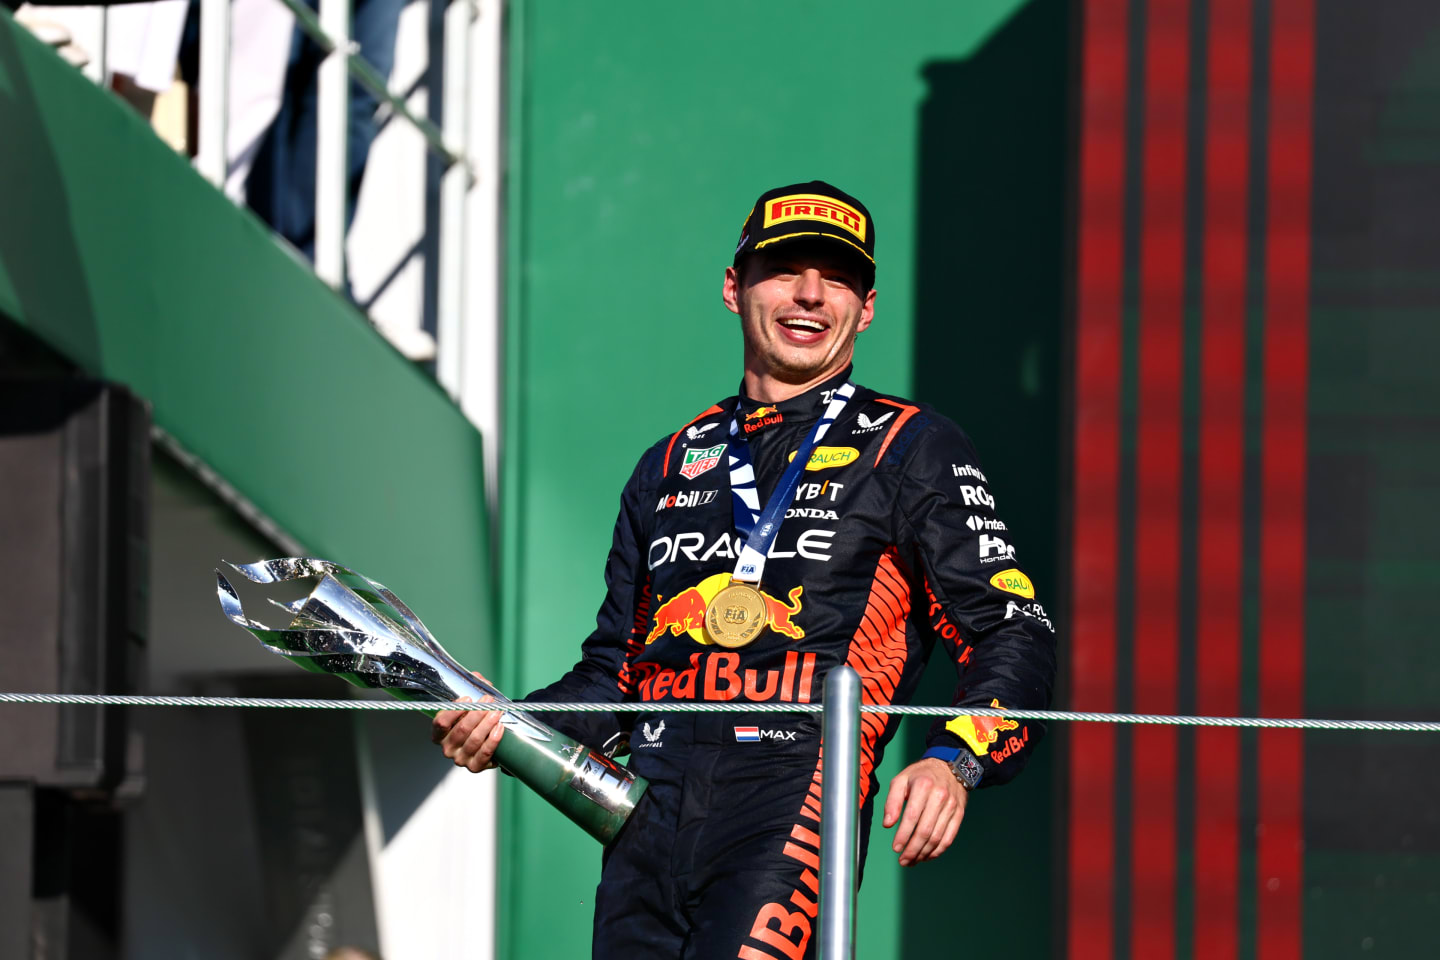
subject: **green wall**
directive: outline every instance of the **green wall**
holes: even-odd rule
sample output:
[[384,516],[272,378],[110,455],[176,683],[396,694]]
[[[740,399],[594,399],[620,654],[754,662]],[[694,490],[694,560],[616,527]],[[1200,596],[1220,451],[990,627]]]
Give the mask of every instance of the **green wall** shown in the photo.
[[[276,242],[262,223],[233,205],[201,178],[132,111],[92,84],[0,11],[0,317],[18,322],[89,374],[124,382],[153,405],[154,420],[307,548],[383,581],[409,602],[455,655],[480,663],[492,660],[493,614],[480,436],[428,377],[401,358],[362,317]],[[216,610],[214,642],[241,642]]]
[[[858,343],[857,377],[869,386],[934,401],[973,433],[1033,578],[1057,601],[1056,544],[1068,7],[1061,0],[911,3],[884,8],[866,2],[543,4],[513,0],[508,29],[510,64],[507,435],[503,589],[504,682],[517,691],[546,683],[573,662],[603,595],[601,571],[621,488],[641,450],[735,388],[740,374],[738,324],[720,303],[719,288],[743,219],[761,190],[790,181],[824,178],[865,200],[877,222],[879,296],[875,326]],[[1048,951],[1051,873],[1051,749],[1011,788],[978,796],[955,850],[943,860],[901,873],[878,826],[861,898],[859,955],[871,960],[955,948],[980,954],[1003,942],[1019,957]],[[599,849],[509,783],[503,813],[502,958],[586,956]],[[916,753],[918,725],[900,733],[881,780]],[[954,678],[930,676],[920,699],[948,698]],[[1006,911],[1013,905],[1033,919],[1013,925]]]

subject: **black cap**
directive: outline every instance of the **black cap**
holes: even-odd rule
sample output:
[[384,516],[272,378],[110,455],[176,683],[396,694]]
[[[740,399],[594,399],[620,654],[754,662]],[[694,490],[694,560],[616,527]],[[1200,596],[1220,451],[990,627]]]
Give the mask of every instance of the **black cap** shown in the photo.
[[855,255],[865,274],[867,285],[873,285],[875,269],[875,242],[873,221],[867,208],[858,200],[828,183],[818,180],[771,189],[760,196],[745,221],[732,263],[737,267],[745,256],[773,245],[805,240],[820,239],[840,245]]

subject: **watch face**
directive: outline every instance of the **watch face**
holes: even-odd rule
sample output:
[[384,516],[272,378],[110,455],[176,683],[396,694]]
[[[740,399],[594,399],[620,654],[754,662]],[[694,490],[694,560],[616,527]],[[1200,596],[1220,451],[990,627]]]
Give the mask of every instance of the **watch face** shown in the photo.
[[950,767],[959,781],[969,789],[974,789],[980,781],[983,769],[978,760],[967,750],[962,749]]

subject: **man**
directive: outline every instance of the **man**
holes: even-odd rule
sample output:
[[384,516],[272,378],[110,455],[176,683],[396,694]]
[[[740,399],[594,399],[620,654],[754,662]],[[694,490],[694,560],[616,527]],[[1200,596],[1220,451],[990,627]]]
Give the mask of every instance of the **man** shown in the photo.
[[[860,201],[816,180],[766,192],[748,216],[721,291],[724,304],[741,318],[745,349],[741,393],[708,408],[644,453],[625,488],[606,570],[607,595],[579,664],[529,700],[623,702],[631,714],[546,714],[547,721],[584,742],[613,752],[628,742],[631,767],[651,784],[622,833],[607,849],[595,906],[595,958],[797,960],[814,956],[821,765],[818,716],[745,712],[746,702],[817,702],[828,670],[846,662],[860,673],[866,703],[907,702],[936,640],[960,672],[957,706],[1047,707],[1055,668],[1052,628],[1014,554],[968,439],[955,425],[929,408],[850,384],[853,345],[874,315],[874,224]],[[898,826],[892,846],[904,866],[939,857],[957,835],[970,789],[1006,782],[1016,774],[1044,732],[1038,722],[962,716],[933,724],[926,753],[895,776],[884,804],[884,826]],[[437,717],[432,734],[456,763],[477,771],[488,766],[502,729],[494,714],[449,712]],[[866,714],[861,720],[862,857],[883,749],[900,718]],[[728,701],[734,714],[666,713],[664,703]]]

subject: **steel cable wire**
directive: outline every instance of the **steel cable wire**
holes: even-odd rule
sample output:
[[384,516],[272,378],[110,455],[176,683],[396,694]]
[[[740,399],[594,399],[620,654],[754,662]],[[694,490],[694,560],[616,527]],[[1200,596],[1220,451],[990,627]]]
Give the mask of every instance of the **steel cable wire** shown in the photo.
[[[974,707],[861,704],[860,712],[901,715],[940,716],[968,715],[1025,719],[1198,727],[1346,730],[1393,732],[1440,732],[1440,721],[1419,721],[1183,716],[1051,710],[1016,710]],[[446,709],[489,710],[497,708],[491,703],[409,700],[332,699],[159,695],[99,695],[43,693],[0,693],[0,703],[70,705],[388,710],[427,710]],[[710,702],[657,704],[568,702],[535,703],[512,701],[504,708],[514,712],[603,712],[644,709],[667,712],[823,713],[823,704]]]

